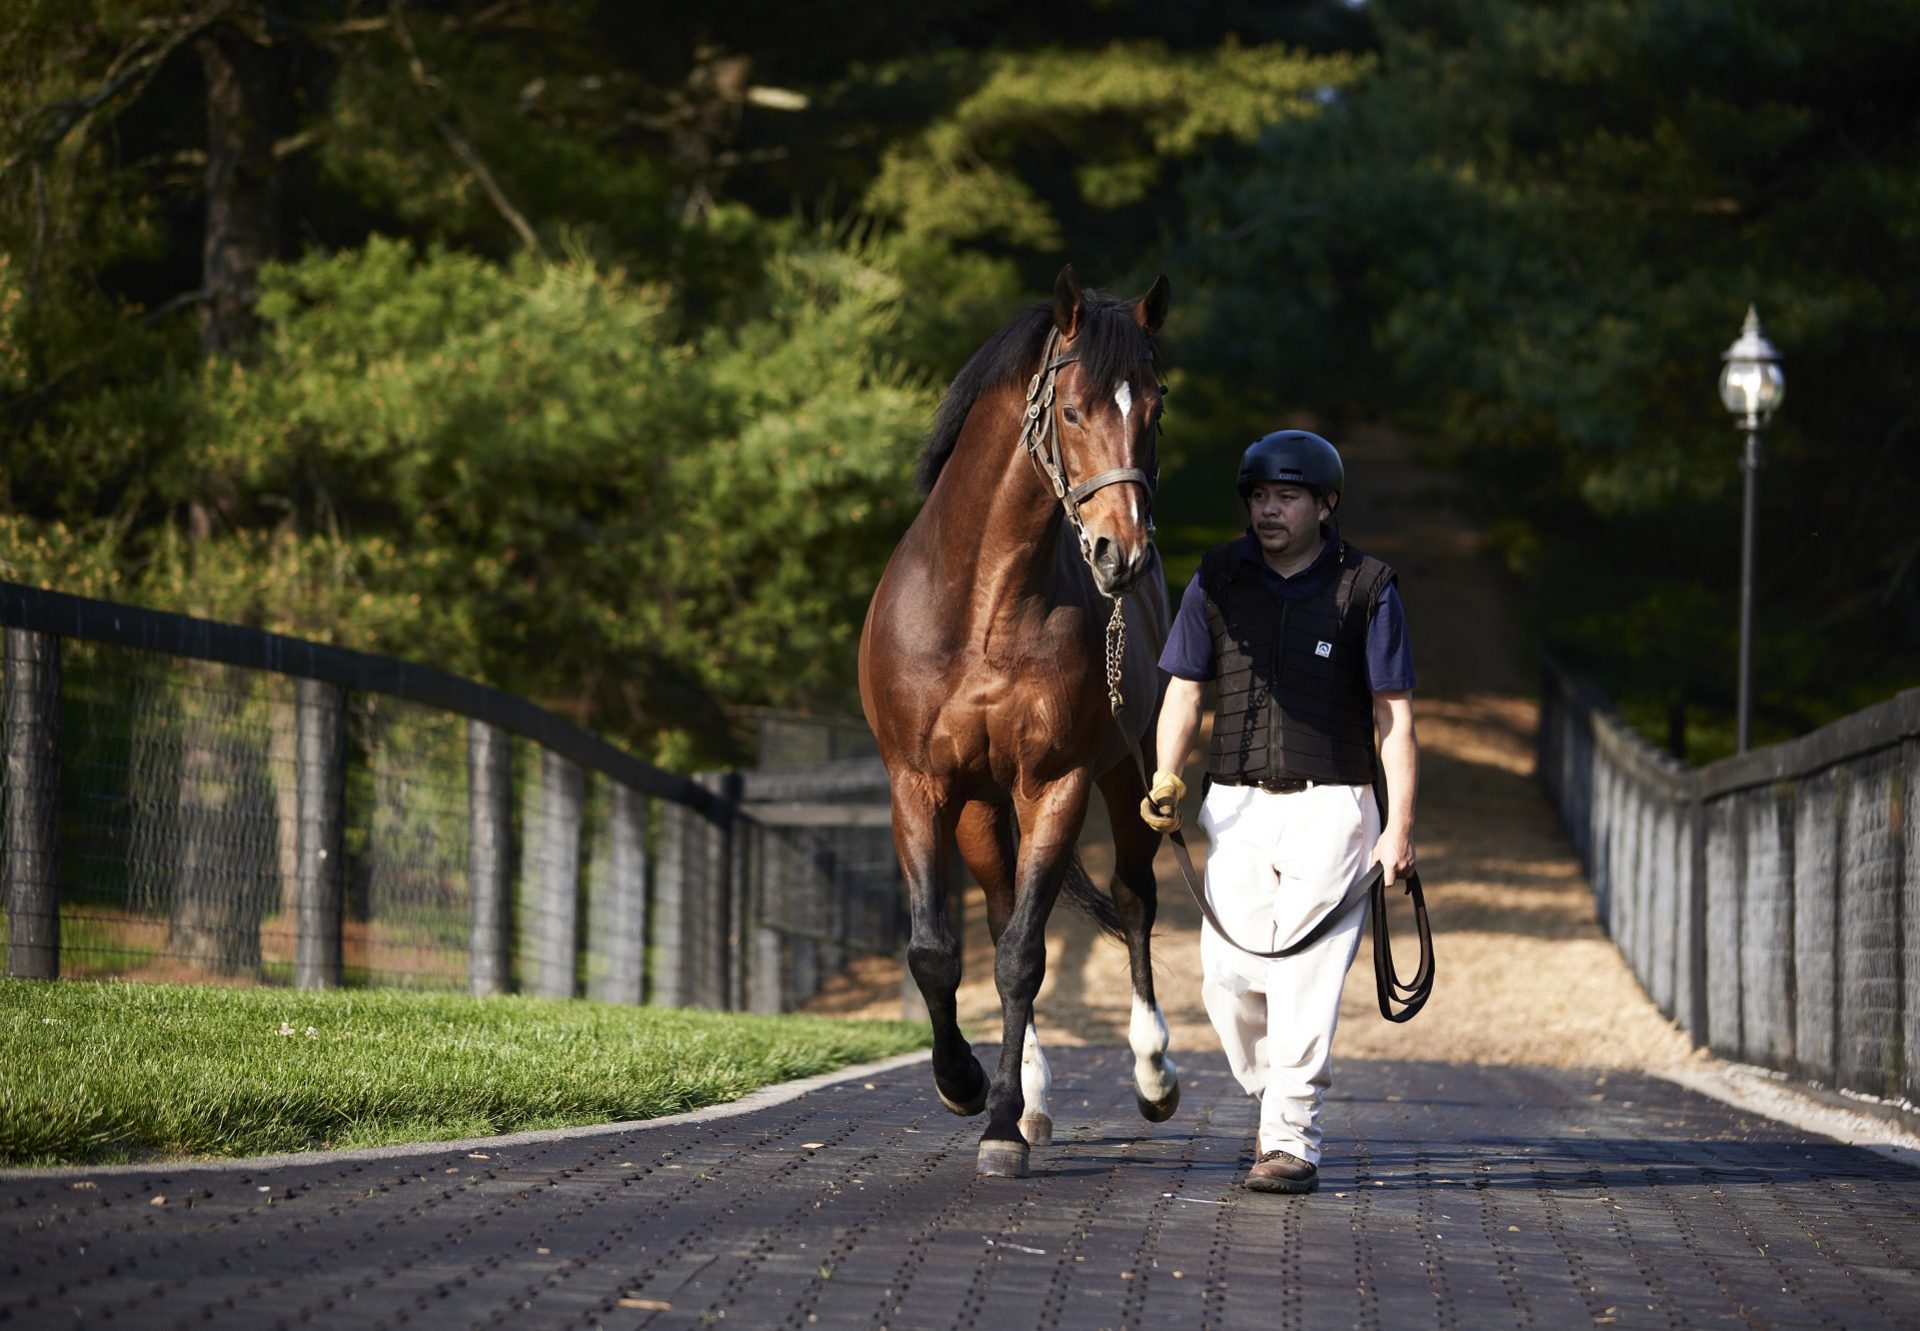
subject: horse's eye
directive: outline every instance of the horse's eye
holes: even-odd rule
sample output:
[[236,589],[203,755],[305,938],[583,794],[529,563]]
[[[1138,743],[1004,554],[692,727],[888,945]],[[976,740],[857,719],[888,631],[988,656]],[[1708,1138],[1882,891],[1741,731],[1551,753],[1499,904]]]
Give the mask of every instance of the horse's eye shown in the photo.
[[1069,404],[1063,406],[1062,410],[1064,418],[1070,423],[1079,423],[1079,415],[1075,407]]
[[1169,386],[1163,383],[1158,385],[1158,392],[1163,397],[1167,396],[1170,392]]

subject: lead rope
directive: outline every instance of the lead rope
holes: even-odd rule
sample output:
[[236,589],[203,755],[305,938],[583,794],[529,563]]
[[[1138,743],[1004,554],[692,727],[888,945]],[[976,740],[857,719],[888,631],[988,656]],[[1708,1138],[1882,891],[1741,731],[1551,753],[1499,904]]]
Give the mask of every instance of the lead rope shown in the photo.
[[[1366,875],[1365,890],[1371,898],[1373,952],[1378,1006],[1383,1017],[1392,1022],[1407,1022],[1423,1007],[1431,993],[1434,965],[1429,919],[1418,873],[1411,869],[1401,880],[1412,899],[1420,948],[1420,961],[1412,981],[1401,981],[1394,964],[1386,912],[1387,900],[1383,866],[1375,863]],[[1345,912],[1337,906],[1328,910],[1307,934],[1289,947],[1272,951],[1254,950],[1234,939],[1212,908],[1179,827],[1169,834],[1183,879],[1208,924],[1230,945],[1253,958],[1271,960],[1298,955],[1323,939]],[[1122,596],[1115,596],[1106,631],[1106,678],[1110,711],[1119,725],[1124,702],[1122,686],[1126,633]],[[1153,784],[1140,744],[1128,745],[1140,774],[1143,790],[1150,792]]]

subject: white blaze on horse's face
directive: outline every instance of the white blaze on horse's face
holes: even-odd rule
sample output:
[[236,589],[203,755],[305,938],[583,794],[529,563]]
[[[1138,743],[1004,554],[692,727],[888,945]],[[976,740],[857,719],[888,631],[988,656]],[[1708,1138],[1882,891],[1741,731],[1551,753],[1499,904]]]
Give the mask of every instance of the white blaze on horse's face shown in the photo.
[[[1080,502],[1079,510],[1086,537],[1086,551],[1097,587],[1106,595],[1124,594],[1133,587],[1147,566],[1150,531],[1151,497],[1145,486],[1131,479],[1109,481]],[[1068,460],[1069,485],[1115,469],[1148,470],[1151,432],[1142,428],[1148,420],[1149,406],[1144,403],[1141,423],[1130,419],[1136,397],[1130,383],[1124,377],[1111,389],[1115,415],[1068,417],[1078,424],[1075,456]]]

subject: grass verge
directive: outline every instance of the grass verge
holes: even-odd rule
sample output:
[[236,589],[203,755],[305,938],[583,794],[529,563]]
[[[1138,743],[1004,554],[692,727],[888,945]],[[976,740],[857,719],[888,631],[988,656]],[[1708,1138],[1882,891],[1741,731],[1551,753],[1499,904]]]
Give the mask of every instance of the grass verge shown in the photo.
[[925,1047],[931,1040],[925,1025],[787,1016],[756,1016],[514,997],[486,998],[386,990],[311,992],[176,985],[0,980],[0,1164],[25,1165],[100,1163],[182,1156],[231,1156],[433,1140],[653,1117],[736,1099],[760,1086]]

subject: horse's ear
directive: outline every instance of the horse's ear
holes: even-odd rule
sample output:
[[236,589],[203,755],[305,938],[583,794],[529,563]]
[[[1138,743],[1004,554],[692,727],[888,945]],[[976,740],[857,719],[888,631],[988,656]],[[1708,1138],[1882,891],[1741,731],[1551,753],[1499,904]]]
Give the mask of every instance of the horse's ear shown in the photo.
[[1161,274],[1134,308],[1134,317],[1148,332],[1157,334],[1165,319],[1170,297],[1170,285],[1165,275]]
[[1063,338],[1072,338],[1077,330],[1082,311],[1082,290],[1074,273],[1073,266],[1069,263],[1062,268],[1056,280],[1053,305],[1054,322]]

